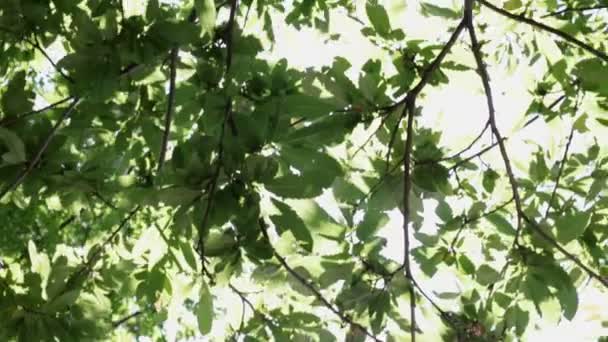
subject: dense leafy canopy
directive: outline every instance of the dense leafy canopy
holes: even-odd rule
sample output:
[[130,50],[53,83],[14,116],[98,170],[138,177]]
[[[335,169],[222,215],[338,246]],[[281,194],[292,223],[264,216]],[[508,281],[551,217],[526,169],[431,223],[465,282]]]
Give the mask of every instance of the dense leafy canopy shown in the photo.
[[[102,0],[4,0],[0,2],[0,302],[0,340],[40,341],[131,340],[136,336],[173,340],[205,335],[213,340],[286,341],[438,340],[479,341],[515,340],[535,328],[530,323],[539,319],[574,319],[583,288],[608,288],[608,157],[602,138],[608,131],[608,2],[604,0],[465,0],[461,1],[231,0],[138,1]],[[354,71],[349,55],[340,53],[330,65],[302,70],[291,66],[289,60],[269,58],[278,26],[313,30],[329,41],[339,41],[343,28],[331,24],[336,15],[343,15],[380,53]],[[480,134],[464,143],[446,141],[437,127],[425,123],[428,94],[464,77],[469,80],[467,91],[481,94],[485,106],[480,123],[467,118],[467,109],[455,103],[448,114],[459,123],[482,128]],[[500,107],[495,83],[503,75],[527,68],[537,75],[523,110]],[[540,127],[568,127],[559,147],[521,142],[515,133]],[[411,37],[399,13],[410,8],[439,33],[439,42]],[[387,258],[383,229],[395,223],[394,210],[402,214],[402,259]],[[461,284],[458,293],[430,288],[424,284],[438,272],[448,272]],[[503,125],[502,114],[519,118],[515,129]],[[527,145],[533,152],[519,154],[516,143]]]

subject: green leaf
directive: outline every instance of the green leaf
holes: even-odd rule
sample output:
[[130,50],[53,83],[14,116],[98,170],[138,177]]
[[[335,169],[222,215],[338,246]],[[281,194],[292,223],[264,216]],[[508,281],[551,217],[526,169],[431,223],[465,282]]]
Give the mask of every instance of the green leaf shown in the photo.
[[6,87],[6,90],[2,96],[1,103],[3,112],[5,117],[13,116],[31,111],[33,107],[34,97],[34,93],[31,91],[26,89],[25,71],[18,71],[13,77]]
[[213,299],[208,287],[206,283],[202,282],[201,287],[199,298],[199,301],[196,306],[196,313],[199,330],[202,335],[206,335],[210,333],[212,326],[214,316],[213,303]]
[[582,133],[588,132],[590,130],[589,129],[586,125],[586,121],[588,117],[587,114],[583,114],[574,122],[573,126],[577,132]]
[[587,212],[581,212],[573,214],[566,214],[559,216],[556,220],[555,224],[557,231],[557,239],[559,243],[565,244],[581,236],[585,231],[589,224],[591,215]]
[[498,231],[506,235],[513,236],[515,236],[516,231],[511,223],[507,220],[501,215],[497,213],[492,213],[485,218],[494,225]]
[[476,276],[478,283],[485,286],[492,284],[496,282],[500,279],[500,274],[495,270],[485,263],[484,265],[482,265],[477,269]]
[[424,2],[420,2],[421,7],[423,16],[438,16],[451,19],[456,19],[460,18],[460,14],[457,12],[451,9],[439,6]]
[[495,187],[496,180],[500,178],[499,174],[495,171],[491,169],[488,169],[484,172],[483,177],[482,184],[484,188],[488,193],[492,193]]
[[281,99],[281,108],[285,113],[287,115],[291,117],[303,117],[308,119],[312,119],[329,114],[331,112],[336,109],[335,105],[319,97],[302,94],[295,94],[291,95],[287,95]]
[[605,86],[605,80],[608,79],[608,66],[598,58],[591,58],[583,60],[576,64],[573,74],[580,78],[583,89],[591,91],[596,91],[604,94],[608,94],[608,91]]
[[195,6],[203,34],[212,34],[215,27],[216,15],[216,9],[214,0],[195,0]]
[[25,146],[22,140],[14,133],[0,126],[0,139],[4,144],[8,150],[2,156],[3,161],[8,164],[18,164],[26,161],[26,157]]
[[522,5],[522,1],[520,0],[508,0],[503,4],[504,9],[511,11],[515,10],[521,7]]
[[78,298],[80,294],[80,289],[75,290],[71,290],[64,293],[54,299],[45,306],[45,310],[49,312],[58,312],[62,311],[69,306],[75,303]]
[[377,1],[367,1],[366,6],[366,13],[374,29],[379,35],[383,37],[388,38],[391,31],[391,27],[389,18],[387,13],[385,7],[377,3]]
[[388,215],[383,212],[372,210],[368,210],[365,215],[362,221],[357,225],[357,229],[356,231],[358,239],[362,241],[367,241],[375,235],[378,230],[388,223],[389,219]]
[[282,215],[274,215],[270,217],[273,222],[279,231],[283,231],[286,229],[290,230],[294,236],[299,242],[302,247],[309,252],[312,251],[313,244],[313,240],[310,232],[302,220],[293,209],[284,203],[273,199],[272,202],[280,211]]
[[472,262],[468,257],[464,255],[460,255],[458,258],[458,263],[462,269],[465,273],[471,275],[475,274],[475,266]]
[[448,179],[449,173],[447,168],[439,164],[423,164],[415,167],[412,173],[412,179],[415,184],[426,191],[431,192],[438,192],[447,194],[451,191]]
[[517,336],[522,336],[525,331],[530,319],[529,312],[523,310],[518,304],[509,308],[506,313],[505,316],[507,327],[515,327]]

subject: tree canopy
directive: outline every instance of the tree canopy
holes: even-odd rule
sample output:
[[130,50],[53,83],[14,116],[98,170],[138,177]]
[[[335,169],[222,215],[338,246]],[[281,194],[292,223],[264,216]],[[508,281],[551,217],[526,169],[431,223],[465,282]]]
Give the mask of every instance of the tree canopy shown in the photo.
[[[2,0],[0,4],[0,334],[2,341],[129,341],[144,335],[155,341],[195,339],[253,341],[524,341],[538,320],[572,320],[580,312],[579,297],[589,288],[608,293],[608,150],[608,54],[608,2],[604,0],[461,0],[455,1],[215,0]],[[284,29],[311,30],[328,44],[341,42],[346,31],[357,33],[376,53],[338,51],[330,64],[307,68],[295,67],[275,50],[275,37]],[[475,135],[450,140],[431,119],[437,101],[446,101],[442,121],[475,129]],[[480,108],[467,108],[463,100],[431,95],[456,84],[458,91],[479,98]],[[388,257],[386,230],[399,224],[400,258]],[[456,292],[430,286],[427,281],[442,273],[459,284]],[[543,130],[556,142],[525,140],[519,133]],[[434,39],[416,37],[415,30],[432,32]],[[501,80],[524,75],[506,89]],[[416,23],[404,19],[406,11],[419,17]],[[303,53],[316,54],[292,41]]]

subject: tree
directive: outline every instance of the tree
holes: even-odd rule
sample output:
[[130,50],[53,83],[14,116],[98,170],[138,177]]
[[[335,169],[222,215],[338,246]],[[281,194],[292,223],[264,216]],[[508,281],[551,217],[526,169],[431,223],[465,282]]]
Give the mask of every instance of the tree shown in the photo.
[[[181,340],[207,334],[213,340],[280,341],[377,341],[430,340],[487,341],[524,339],[535,321],[549,317],[571,320],[578,312],[579,295],[587,288],[608,288],[608,212],[606,150],[601,147],[608,123],[608,25],[606,0],[478,1],[365,2],[305,0],[286,3],[268,0],[123,1],[9,0],[0,2],[1,95],[0,236],[0,337],[4,340],[132,340],[134,336]],[[330,41],[340,41],[341,28],[332,26],[332,18],[342,15],[382,54],[354,71],[347,54],[336,57],[330,65],[302,70],[289,66],[289,60],[268,58],[277,27],[311,28]],[[464,91],[484,96],[485,106],[482,123],[466,119],[467,108],[454,106],[446,116],[461,116],[462,123],[481,130],[467,143],[442,138],[442,131],[424,123],[431,93],[465,77],[470,80]],[[510,113],[496,101],[500,75],[520,72],[533,69],[537,78],[526,101],[527,110]],[[414,39],[399,16],[405,8],[419,14],[422,22],[441,23],[442,42]],[[387,258],[382,233],[394,209],[402,215],[402,259]],[[515,134],[540,127],[568,130],[559,147],[523,141]],[[425,286],[438,270],[448,271],[463,286],[455,294]],[[501,122],[505,114],[522,121],[510,128]],[[533,153],[515,151],[516,143],[527,145]],[[437,228],[430,232],[422,228],[430,222]],[[480,256],[473,256],[471,246],[479,246]]]

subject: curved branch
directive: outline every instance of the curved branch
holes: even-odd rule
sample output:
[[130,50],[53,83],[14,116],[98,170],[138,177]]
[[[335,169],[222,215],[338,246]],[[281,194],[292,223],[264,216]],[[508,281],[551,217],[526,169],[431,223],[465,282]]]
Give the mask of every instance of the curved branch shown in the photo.
[[521,213],[523,220],[529,224],[533,229],[537,233],[544,239],[552,245],[557,249],[570,260],[574,262],[578,266],[584,270],[589,276],[599,281],[603,285],[608,289],[608,277],[603,277],[591,269],[580,261],[577,256],[569,252],[563,247],[552,237],[541,228],[533,221],[529,218],[523,213]]
[[608,5],[595,5],[597,6],[577,7],[568,7],[561,10],[556,11],[548,13],[540,17],[543,18],[554,16],[558,16],[564,13],[571,12],[583,12],[593,10],[608,9]]
[[164,131],[161,143],[157,173],[160,174],[164,163],[168,143],[172,120],[175,108],[175,100],[176,64],[178,53],[178,48],[174,47],[170,52],[170,69],[169,90],[167,102],[167,109],[165,117],[164,127]]
[[74,110],[81,100],[82,99],[75,97],[69,107],[66,109],[48,134],[43,142],[34,156],[27,164],[26,168],[7,186],[0,192],[0,200],[8,193],[15,189],[19,185],[20,185],[33,169],[40,160],[42,156],[50,144],[51,141],[57,131],[60,127]]
[[273,254],[286,271],[305,287],[314,294],[317,299],[327,308],[337,316],[345,323],[356,327],[362,331],[366,335],[375,341],[382,341],[371,333],[364,327],[360,324],[354,321],[331,303],[322,295],[320,291],[316,289],[312,282],[301,275],[288,265],[285,258],[278,253],[274,248],[271,243],[270,237],[268,236],[266,224],[262,218],[260,218],[259,223],[263,236],[267,241],[271,249]]
[[412,183],[410,175],[411,161],[411,156],[413,145],[413,131],[415,108],[415,97],[412,97],[407,103],[404,112],[407,111],[408,118],[407,125],[407,135],[405,143],[405,148],[403,164],[404,168],[403,175],[404,182],[403,189],[403,218],[404,254],[403,265],[405,272],[405,276],[410,283],[409,291],[410,303],[411,328],[410,332],[411,340],[415,342],[416,338],[416,322],[415,309],[416,305],[414,285],[415,281],[412,274],[410,263],[410,243],[409,232],[410,210],[409,204],[412,187]]
[[131,319],[136,317],[144,313],[144,311],[142,310],[138,310],[116,321],[112,322],[113,329],[114,328],[116,328],[125,323]]
[[494,136],[496,137],[500,152],[504,163],[514,199],[517,212],[517,229],[514,241],[514,244],[518,244],[518,239],[521,228],[521,224],[523,211],[521,198],[519,193],[518,186],[505,145],[504,140],[497,126],[496,119],[494,102],[490,82],[490,78],[482,56],[481,47],[476,36],[475,29],[473,22],[472,12],[466,15],[468,20],[466,24],[472,45],[472,50],[474,55],[486,98],[488,108],[490,125]]
[[601,59],[608,62],[608,55],[604,52],[598,50],[586,43],[562,31],[521,15],[514,14],[492,4],[485,0],[476,0],[484,6],[504,16],[516,21],[530,25],[534,27],[551,33],[558,36],[566,41],[583,49]]
[[559,170],[556,178],[554,187],[552,191],[544,217],[547,218],[552,208],[553,204],[560,181],[565,165],[571,143],[573,138],[575,127],[573,125],[570,131],[569,137],[568,137],[566,145],[563,156],[561,160]]
[[16,116],[6,117],[0,120],[0,126],[4,127],[8,127],[16,122],[32,115],[35,115],[46,111],[54,108],[70,100],[74,99],[74,97],[70,96],[50,104],[40,109],[24,113]]

